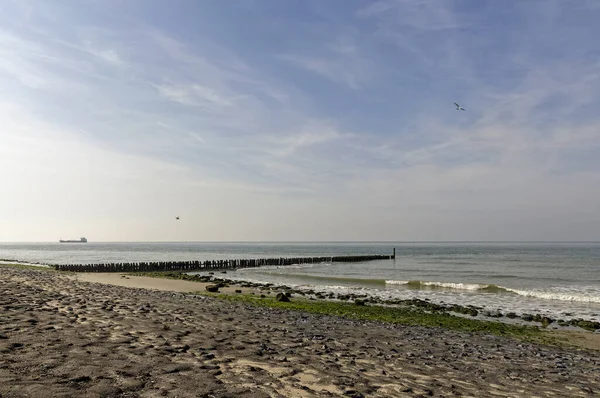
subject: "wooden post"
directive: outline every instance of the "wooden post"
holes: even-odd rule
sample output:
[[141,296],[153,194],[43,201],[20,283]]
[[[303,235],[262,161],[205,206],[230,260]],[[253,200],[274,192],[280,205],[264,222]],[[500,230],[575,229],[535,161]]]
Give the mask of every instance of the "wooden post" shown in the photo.
[[396,249],[394,246],[393,251],[393,259],[397,258],[396,257]]

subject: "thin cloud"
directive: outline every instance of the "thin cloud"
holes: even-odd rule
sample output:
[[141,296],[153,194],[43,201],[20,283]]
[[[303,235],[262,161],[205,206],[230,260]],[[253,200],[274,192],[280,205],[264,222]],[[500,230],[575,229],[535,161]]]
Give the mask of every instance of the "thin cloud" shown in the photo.
[[223,97],[210,88],[202,86],[198,84],[193,84],[188,86],[174,85],[157,85],[155,86],[160,94],[167,99],[184,105],[196,106],[201,108],[216,109],[233,106],[233,101]]
[[289,54],[287,55],[281,55],[280,58],[296,66],[321,75],[329,79],[338,83],[342,83],[355,90],[360,88],[360,82],[361,78],[346,64],[344,64],[339,60],[309,56],[304,56]]
[[[523,3],[516,7],[457,8],[458,2],[381,1],[354,10],[349,3],[322,3],[319,11],[329,17],[327,27],[319,26],[307,5],[300,24],[291,17],[255,3],[275,23],[267,25],[249,17],[244,35],[234,30],[225,38],[199,17],[198,26],[152,28],[142,14],[115,15],[112,21],[98,21],[74,2],[69,12],[51,3],[30,15],[36,26],[25,25],[26,11],[0,16],[17,20],[0,28],[0,167],[12,173],[1,186],[0,208],[31,218],[11,219],[23,240],[40,219],[48,226],[38,239],[55,239],[52,225],[66,225],[75,236],[92,224],[108,239],[292,239],[296,237],[348,239],[503,239],[517,228],[521,237],[597,237],[600,196],[600,120],[597,115],[600,68],[598,44],[589,41],[598,28],[575,29],[561,19],[580,20],[594,16],[595,9],[568,8],[558,2],[541,8]],[[195,226],[177,232],[153,217],[164,212],[170,221],[174,209],[192,219]],[[464,105],[468,112],[455,112],[453,100]],[[323,219],[330,220],[330,230],[317,229]],[[499,21],[504,17],[513,22],[510,28]],[[65,221],[60,214],[73,214],[73,221]],[[0,231],[0,241],[13,239]],[[265,225],[260,235],[252,226]],[[224,16],[221,24],[234,23]],[[126,219],[128,228],[117,228]],[[76,203],[71,211],[65,203]]]

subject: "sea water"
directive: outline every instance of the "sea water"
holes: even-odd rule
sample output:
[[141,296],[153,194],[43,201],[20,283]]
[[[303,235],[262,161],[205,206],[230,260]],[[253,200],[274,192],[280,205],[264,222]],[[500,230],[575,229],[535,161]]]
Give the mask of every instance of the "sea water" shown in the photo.
[[387,299],[421,298],[440,303],[478,306],[491,311],[542,314],[565,319],[578,318],[600,321],[600,243],[487,243],[483,242],[423,243],[396,242],[336,243],[92,243],[0,244],[0,258],[53,264],[232,259],[369,254],[391,254],[396,247],[396,259],[355,263],[331,263],[277,267],[265,267],[228,272],[227,278],[259,282],[267,282],[326,292],[347,293],[364,293]]

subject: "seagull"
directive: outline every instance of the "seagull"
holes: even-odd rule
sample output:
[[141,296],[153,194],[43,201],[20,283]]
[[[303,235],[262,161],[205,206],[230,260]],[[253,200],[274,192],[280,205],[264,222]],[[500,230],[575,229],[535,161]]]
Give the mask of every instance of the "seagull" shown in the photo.
[[178,220],[181,218],[178,216],[176,216],[175,219]]
[[458,111],[460,110],[465,111],[465,109],[460,106],[460,105],[455,102],[454,103],[456,107],[457,112]]

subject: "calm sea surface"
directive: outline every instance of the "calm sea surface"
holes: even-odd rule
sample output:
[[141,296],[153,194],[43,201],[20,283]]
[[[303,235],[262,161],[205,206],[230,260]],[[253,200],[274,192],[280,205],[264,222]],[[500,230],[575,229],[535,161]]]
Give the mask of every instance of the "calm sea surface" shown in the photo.
[[420,298],[438,302],[478,305],[491,310],[537,313],[566,318],[578,317],[600,321],[600,243],[386,243],[98,243],[76,244],[45,243],[41,244],[21,243],[0,243],[0,258],[52,264],[149,261],[196,260],[372,254],[391,254],[393,247],[397,250],[397,259],[362,263],[338,263],[250,269],[228,272],[227,278],[278,283],[326,291],[357,291],[388,298]]

